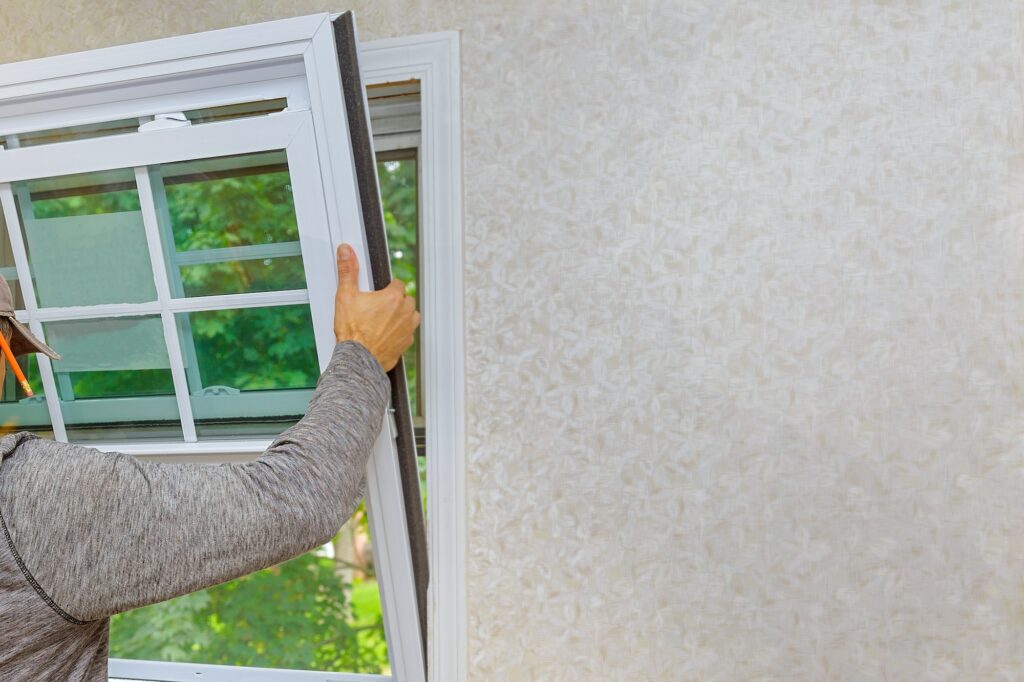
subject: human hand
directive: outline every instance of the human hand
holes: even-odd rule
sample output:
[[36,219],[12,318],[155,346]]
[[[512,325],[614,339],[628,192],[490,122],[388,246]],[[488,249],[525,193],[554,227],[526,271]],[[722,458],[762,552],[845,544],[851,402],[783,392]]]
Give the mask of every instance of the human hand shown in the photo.
[[405,295],[405,286],[399,279],[393,279],[385,289],[374,292],[360,291],[358,287],[359,262],[353,248],[347,244],[341,244],[336,252],[339,282],[336,295],[334,330],[338,342],[353,340],[359,342],[370,351],[386,371],[391,370],[398,362],[405,350],[412,345],[414,338],[413,334],[420,323],[420,314],[416,311],[413,299]]

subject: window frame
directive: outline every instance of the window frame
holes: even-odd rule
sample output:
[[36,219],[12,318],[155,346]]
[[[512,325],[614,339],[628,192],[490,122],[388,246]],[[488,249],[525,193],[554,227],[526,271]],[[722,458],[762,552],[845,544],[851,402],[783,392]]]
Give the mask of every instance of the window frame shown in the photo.
[[463,214],[460,32],[454,30],[371,41],[360,45],[360,61],[364,86],[416,80],[420,83],[421,124],[419,138],[419,274],[422,285],[419,302],[423,315],[420,371],[424,372],[424,410],[427,450],[427,525],[430,559],[428,659],[430,679],[439,682],[466,682],[468,674],[468,621],[466,579],[467,547],[465,355],[464,351]]
[[[324,14],[27,62],[0,67],[0,134],[26,132],[195,108],[226,105],[249,100],[257,89],[291,97],[288,108],[308,94],[332,248],[343,240],[352,243],[363,260],[368,256],[361,229],[343,236],[340,217],[359,212],[350,153],[343,101],[339,85],[330,16]],[[408,549],[409,544],[401,502],[400,481],[389,439],[394,437],[386,422],[375,445],[368,472],[371,519],[374,529],[385,529],[376,537],[375,548],[381,559],[379,576],[394,679],[423,680],[423,665]],[[110,444],[110,448],[136,455],[221,461],[262,451],[269,440],[223,442]],[[111,672],[119,675],[147,663],[162,677],[149,679],[193,679],[196,665],[112,661]],[[308,679],[311,674],[324,679],[358,679],[354,677],[304,671],[274,670],[275,679]],[[330,301],[328,296],[309,296],[315,319],[329,313]],[[461,326],[445,352],[456,356],[461,370]],[[251,675],[237,679],[258,679],[259,670],[238,668],[229,675]],[[65,171],[46,168],[22,174],[44,176],[64,175]],[[449,48],[440,58],[450,61],[452,41],[450,35],[440,42]],[[461,430],[461,386],[455,386],[460,410],[457,416]],[[460,207],[448,205],[448,219],[458,215]],[[439,203],[458,204],[457,192]],[[359,284],[368,289],[366,270],[362,271]],[[461,463],[462,442],[452,451]],[[459,235],[461,227],[450,223],[450,234]],[[458,147],[453,134],[447,152]],[[458,155],[439,153],[454,163]],[[445,246],[460,249],[461,245],[449,240]],[[441,671],[434,671],[435,679],[462,679],[442,677]],[[438,321],[452,323],[453,313]],[[447,92],[457,98],[457,87]]]
[[[184,443],[202,449],[196,430],[180,332],[174,316],[185,313],[310,304],[322,367],[332,348],[330,309],[314,311],[308,289],[174,298],[165,264],[164,247],[167,226],[159,226],[158,203],[153,187],[152,169],[161,164],[192,159],[197,155],[216,157],[283,149],[287,157],[298,226],[299,243],[307,277],[326,280],[333,276],[334,260],[321,246],[327,226],[320,180],[316,170],[315,140],[308,110],[203,125],[137,133],[6,151],[0,157],[0,199],[27,310],[17,312],[19,320],[28,324],[45,341],[44,323],[146,316],[161,317]],[[152,302],[96,304],[67,307],[45,307],[37,300],[22,229],[32,205],[23,201],[19,217],[15,184],[32,178],[42,170],[64,175],[112,170],[123,163],[134,172],[157,298]],[[53,432],[59,442],[68,440],[53,364],[47,357],[38,358]],[[129,451],[133,443],[98,443],[100,449]],[[237,439],[253,448],[259,448],[260,439]],[[91,399],[92,410],[102,409],[101,399]],[[178,443],[165,441],[152,445],[167,448]]]

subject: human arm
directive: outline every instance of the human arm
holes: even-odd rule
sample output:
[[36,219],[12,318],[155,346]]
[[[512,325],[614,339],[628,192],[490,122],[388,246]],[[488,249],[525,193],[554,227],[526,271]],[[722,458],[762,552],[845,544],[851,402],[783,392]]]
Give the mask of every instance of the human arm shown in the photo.
[[329,541],[352,512],[364,492],[366,462],[381,425],[389,394],[387,379],[378,363],[364,347],[352,341],[339,344],[319,383],[304,419],[281,435],[262,456],[251,462],[213,465],[146,462],[131,456],[38,439],[27,440],[4,464],[3,511],[16,549],[42,590],[72,619],[87,621],[208,587],[292,558]]
[[29,437],[4,462],[0,497],[15,547],[42,592],[71,620],[90,620],[206,587],[294,557],[330,540],[363,495],[366,460],[383,422],[389,390],[384,368],[394,366],[419,320],[397,288],[374,293],[358,292],[356,258],[340,258],[335,332],[339,343],[318,384],[305,418],[280,436],[260,458],[252,462],[215,465],[146,462],[132,457]]

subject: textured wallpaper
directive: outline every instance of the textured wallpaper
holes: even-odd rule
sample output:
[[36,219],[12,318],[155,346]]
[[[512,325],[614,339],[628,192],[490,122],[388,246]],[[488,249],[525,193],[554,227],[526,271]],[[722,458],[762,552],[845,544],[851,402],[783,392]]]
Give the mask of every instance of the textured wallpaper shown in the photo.
[[[365,38],[459,28],[463,31],[468,438],[470,674],[471,680],[1024,680],[1024,7],[1015,1],[795,2],[465,2],[385,0],[354,5]],[[345,6],[322,2],[198,2],[187,12],[167,2],[5,0],[0,7],[0,62]]]

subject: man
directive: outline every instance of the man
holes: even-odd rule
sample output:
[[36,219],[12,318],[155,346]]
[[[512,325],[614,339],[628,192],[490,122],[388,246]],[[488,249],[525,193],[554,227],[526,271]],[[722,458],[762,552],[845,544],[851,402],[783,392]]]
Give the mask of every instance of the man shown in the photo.
[[[293,558],[329,541],[350,515],[363,494],[366,464],[390,399],[386,375],[409,346],[420,316],[398,280],[379,292],[360,292],[357,285],[358,265],[353,249],[345,244],[338,251],[339,286],[337,291],[334,330],[339,345],[321,377],[304,419],[283,433],[257,461],[222,465],[146,463],[129,456],[49,441],[24,432],[0,438],[0,680],[53,680],[106,681],[110,615],[199,590]],[[0,288],[0,325],[15,351],[54,353],[14,319],[10,291],[5,281]]]

